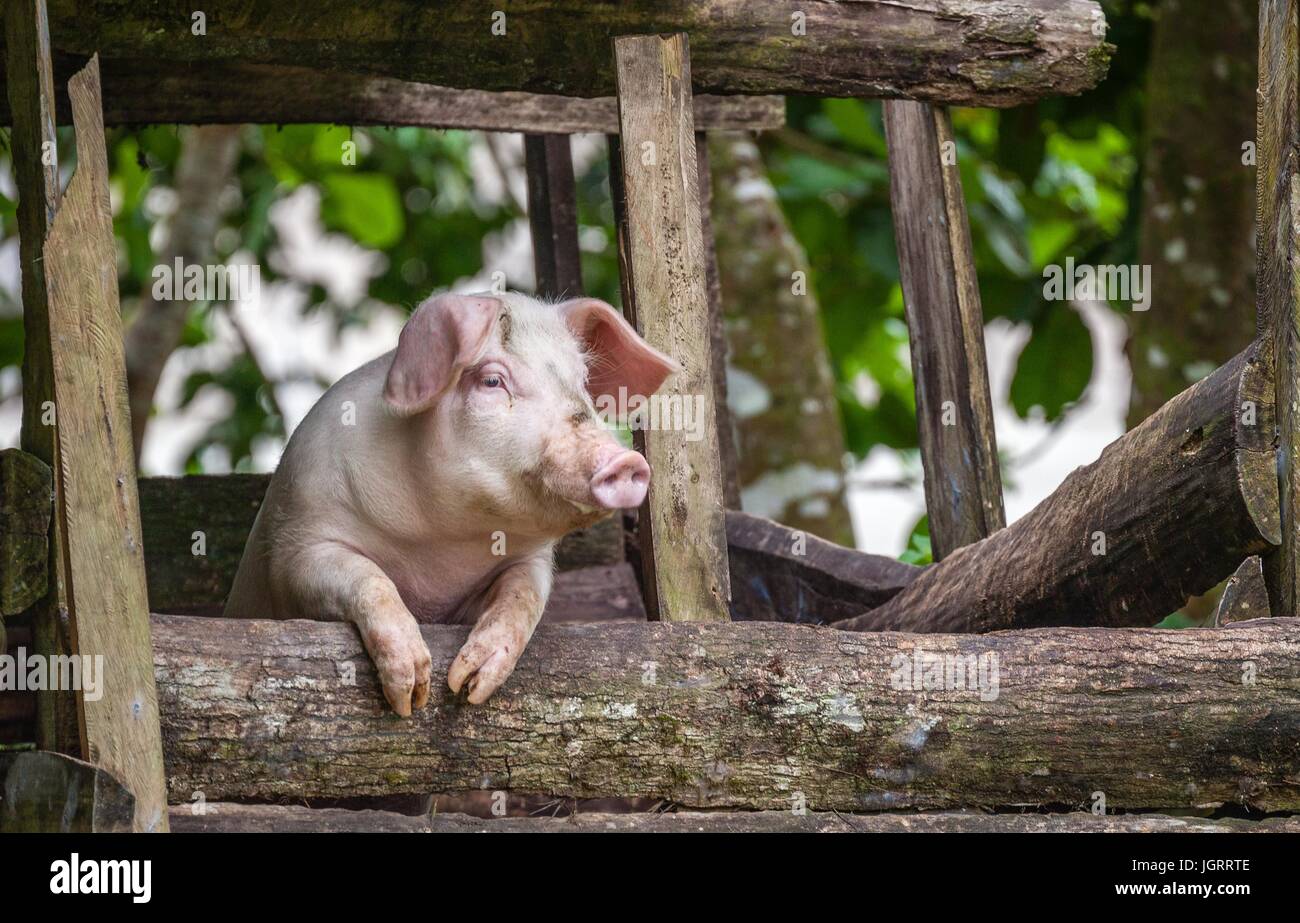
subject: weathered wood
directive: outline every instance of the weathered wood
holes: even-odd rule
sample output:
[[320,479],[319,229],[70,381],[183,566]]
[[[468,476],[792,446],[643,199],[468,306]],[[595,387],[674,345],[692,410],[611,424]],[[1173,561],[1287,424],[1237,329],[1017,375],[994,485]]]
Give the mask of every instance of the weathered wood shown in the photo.
[[553,299],[583,294],[580,253],[577,232],[577,206],[570,140],[566,135],[527,134],[524,138],[529,220],[532,240],[537,294]]
[[639,520],[646,608],[651,619],[726,621],[729,596],[723,493],[715,412],[710,408],[714,393],[697,158],[691,108],[691,73],[687,38],[680,33],[669,36],[626,36],[615,39],[620,120],[623,231],[619,258],[624,281],[624,310],[646,342],[677,360],[683,368],[660,389],[658,399],[679,401],[682,408],[696,412],[695,426],[688,431],[677,414],[666,427],[637,429],[636,439],[654,473]]
[[1270,605],[1260,556],[1252,555],[1244,560],[1226,584],[1215,614],[1215,626],[1223,626],[1247,620],[1271,617]]
[[159,61],[200,75],[206,63],[236,60],[256,64],[320,66],[456,87],[597,96],[614,93],[614,62],[602,52],[613,35],[687,32],[696,51],[695,87],[699,92],[915,98],[960,105],[1016,105],[1047,96],[1077,94],[1097,84],[1105,76],[1112,47],[1104,42],[1105,21],[1099,4],[1086,0],[916,0],[906,3],[818,3],[799,9],[779,0],[722,0],[706,4],[685,0],[599,4],[562,0],[493,9],[471,0],[428,4],[420,0],[319,0],[307,7],[264,0],[229,0],[208,13],[205,34],[194,36],[190,10],[159,4],[123,4],[114,0],[51,0],[51,20],[58,50],[83,54],[99,52],[105,60]]
[[722,478],[723,504],[728,509],[740,509],[741,503],[738,475],[738,458],[731,413],[729,408],[727,384],[727,368],[728,350],[721,293],[721,285],[711,213],[713,193],[706,133],[696,128],[695,141],[697,156],[698,192],[708,306],[709,343],[713,391],[712,400],[718,441],[719,463]]
[[936,561],[1004,527],[1005,520],[984,342],[983,319],[969,229],[948,111],[920,102],[886,101],[883,110],[889,157],[891,202],[910,345],[931,543]]
[[734,621],[777,621],[816,624],[828,624],[879,607],[918,577],[924,570],[889,557],[868,554],[830,543],[800,530],[793,530],[763,518],[729,510],[726,517],[732,596],[730,611]]
[[962,548],[932,567],[880,608],[836,626],[853,630],[976,631],[1056,625],[1151,625],[1231,575],[1246,556],[1267,551],[1278,539],[1271,386],[1256,348],[1251,348],[1177,397],[1105,449],[1096,463],[1075,470],[1061,486],[1027,515],[976,544]]
[[[17,614],[40,600],[48,591],[49,531],[53,507],[53,476],[50,467],[36,456],[17,449],[2,449],[0,453],[0,638],[3,639],[3,616]],[[4,643],[0,639],[0,653],[4,651]]]
[[192,805],[171,807],[172,830],[197,833],[352,832],[598,833],[603,832],[651,833],[688,832],[737,833],[782,832],[851,833],[855,832],[1076,833],[1300,833],[1300,817],[1277,817],[1257,821],[1168,816],[1155,814],[1097,815],[1083,812],[1046,814],[994,814],[941,812],[922,814],[863,814],[778,811],[634,813],[577,813],[566,817],[482,818],[464,814],[413,816],[374,810],[313,809],[295,805],[257,805],[221,803],[204,805],[197,811]]
[[135,804],[132,792],[103,767],[63,755],[44,751],[18,753],[0,763],[0,776],[4,780],[0,806],[0,833],[131,833]]
[[135,796],[136,830],[167,830],[162,756],[153,673],[144,565],[122,341],[104,129],[101,120],[97,61],[94,57],[68,84],[76,131],[77,167],[48,232],[43,261],[49,297],[49,316],[60,467],[56,473],[56,514],[66,531],[69,613],[79,656],[100,657],[112,676],[97,700],[77,694],[83,715],[87,758],[117,776]]
[[[212,61],[192,66],[179,66],[174,62],[151,59],[101,61],[105,124],[114,126],[172,123],[200,125],[258,123],[273,124],[324,123],[526,132],[541,134],[603,133],[617,131],[617,103],[612,96],[591,99],[535,93],[466,90],[363,74],[349,74],[309,67],[254,64],[241,61]],[[781,96],[699,96],[694,101],[697,126],[710,130],[772,130],[785,125],[785,102]],[[82,56],[54,55],[58,122],[66,125],[71,119],[66,96],[60,87],[85,62]],[[10,124],[9,108],[0,99],[0,125]]]
[[1278,470],[1281,522],[1281,546],[1267,568],[1273,612],[1282,615],[1295,615],[1300,594],[1300,313],[1300,262],[1295,251],[1300,241],[1300,73],[1300,17],[1296,0],[1261,0],[1260,19],[1256,194],[1257,300],[1257,324],[1274,372],[1278,433]]
[[[185,612],[208,611],[223,604],[233,582],[246,541],[271,477],[262,473],[143,478],[138,482],[150,605],[154,611]],[[557,550],[556,563],[560,570],[615,564],[623,560],[620,522],[607,520],[564,537]]]
[[[47,286],[43,264],[44,243],[60,201],[57,144],[54,126],[54,96],[45,1],[41,0],[13,0],[6,5],[5,28],[7,47],[7,96],[14,119],[11,141],[18,200],[17,221],[19,234],[24,335],[21,447],[57,471],[59,466],[55,421],[52,415],[54,396]],[[44,655],[68,655],[74,648],[66,619],[67,585],[64,526],[56,520],[49,536],[48,593],[33,609],[34,649]],[[71,691],[48,692],[40,697],[36,738],[42,749],[84,756],[80,711]]]
[[[862,810],[1029,805],[1090,806],[1100,790],[1112,810],[1201,808],[1230,803],[1268,812],[1300,809],[1300,673],[1300,623],[1287,619],[1262,620],[1227,629],[1063,629],[972,635],[857,634],[793,625],[620,624],[541,626],[503,688],[484,706],[466,707],[441,686],[432,692],[430,706],[404,722],[387,710],[369,660],[352,626],[331,623],[154,617],[155,654],[171,797],[183,803],[200,790],[207,800],[321,797],[495,789],[573,797],[654,797],[696,807],[789,809],[801,792],[809,810]],[[435,674],[441,676],[466,637],[467,628],[425,626]],[[934,683],[935,662],[946,665],[947,679]]]

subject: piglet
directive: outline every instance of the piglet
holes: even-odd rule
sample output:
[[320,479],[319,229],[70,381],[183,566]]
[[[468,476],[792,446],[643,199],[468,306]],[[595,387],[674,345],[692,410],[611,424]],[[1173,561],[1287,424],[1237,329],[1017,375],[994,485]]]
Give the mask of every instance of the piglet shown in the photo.
[[509,676],[542,615],[552,584],[554,548],[563,535],[616,511],[641,505],[651,473],[642,455],[623,447],[595,410],[603,395],[652,395],[679,366],[644,342],[613,307],[588,297],[548,305],[518,293],[432,296],[412,314],[394,350],[348,374],[324,394],[292,435],[256,519],[225,608],[225,616],[345,620],[356,624],[392,709],[403,717],[427,704],[432,660],[417,623],[456,623],[474,626],[446,676],[454,694],[467,687],[470,703],[483,703]]

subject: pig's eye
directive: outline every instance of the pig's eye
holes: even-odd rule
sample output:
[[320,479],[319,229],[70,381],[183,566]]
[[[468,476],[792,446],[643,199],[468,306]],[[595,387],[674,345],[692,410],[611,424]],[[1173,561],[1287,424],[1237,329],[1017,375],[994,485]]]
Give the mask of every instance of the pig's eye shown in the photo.
[[497,388],[504,388],[504,380],[501,375],[491,373],[482,377],[481,382],[482,386],[490,389]]

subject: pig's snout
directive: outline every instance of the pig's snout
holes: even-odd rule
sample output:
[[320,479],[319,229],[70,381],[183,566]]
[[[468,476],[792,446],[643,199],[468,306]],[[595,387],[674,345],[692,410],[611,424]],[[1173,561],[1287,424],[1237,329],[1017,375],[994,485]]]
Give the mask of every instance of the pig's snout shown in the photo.
[[624,509],[638,507],[645,498],[650,477],[650,469],[643,456],[634,451],[623,450],[601,466],[591,480],[591,492],[598,504],[605,509]]

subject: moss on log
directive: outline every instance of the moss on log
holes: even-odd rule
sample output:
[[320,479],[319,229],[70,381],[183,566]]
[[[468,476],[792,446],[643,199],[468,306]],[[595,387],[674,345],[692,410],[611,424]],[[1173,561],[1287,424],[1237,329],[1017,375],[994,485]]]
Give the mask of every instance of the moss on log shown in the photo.
[[[571,797],[646,796],[695,807],[789,809],[802,798],[810,810],[1039,806],[1090,807],[1099,791],[1113,810],[1206,808],[1228,803],[1266,811],[1300,810],[1300,633],[1295,619],[1267,619],[1227,629],[1046,630],[973,635],[856,634],[805,626],[766,624],[621,624],[540,626],[511,679],[488,704],[471,708],[436,688],[428,708],[403,721],[386,709],[368,658],[350,625],[154,616],[153,636],[171,800],[271,799],[497,789]],[[439,676],[465,639],[466,629],[432,625],[422,629]],[[956,665],[970,668],[959,683]]]
[[167,62],[199,76],[206,64],[243,63],[319,66],[455,87],[590,96],[613,95],[614,71],[610,39],[615,35],[687,32],[696,91],[725,94],[779,94],[913,98],[960,105],[1016,105],[1047,96],[1076,94],[1095,86],[1106,74],[1110,53],[1101,6],[1091,0],[912,0],[906,3],[815,3],[798,9],[778,0],[679,0],[591,4],[577,0],[549,0],[501,10],[469,0],[431,4],[418,0],[321,0],[307,5],[271,0],[230,0],[206,15],[201,36],[190,10],[163,3],[122,4],[119,0],[49,0],[50,33],[54,51],[87,55],[98,51],[111,71],[121,61]]

